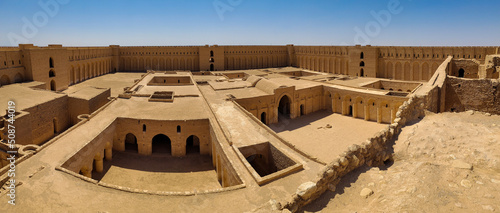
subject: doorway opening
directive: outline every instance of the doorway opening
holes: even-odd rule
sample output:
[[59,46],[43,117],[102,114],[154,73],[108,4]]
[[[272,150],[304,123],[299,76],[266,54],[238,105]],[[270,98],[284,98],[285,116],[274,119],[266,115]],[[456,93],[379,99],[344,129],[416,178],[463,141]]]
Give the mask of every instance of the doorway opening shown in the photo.
[[155,136],[154,136],[152,140],[152,153],[159,153],[166,154],[164,153],[171,154],[171,141],[169,137],[163,134],[159,134]]

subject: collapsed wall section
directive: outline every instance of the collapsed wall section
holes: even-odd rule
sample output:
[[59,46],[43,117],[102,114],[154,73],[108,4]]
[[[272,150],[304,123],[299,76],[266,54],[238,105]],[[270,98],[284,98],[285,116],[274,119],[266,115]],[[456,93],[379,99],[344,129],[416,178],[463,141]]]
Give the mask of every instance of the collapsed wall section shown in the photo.
[[500,88],[499,90],[500,80],[486,79],[467,79],[452,77],[448,77],[446,80],[446,105],[444,111],[459,112],[470,110],[485,112],[495,114],[500,114]]

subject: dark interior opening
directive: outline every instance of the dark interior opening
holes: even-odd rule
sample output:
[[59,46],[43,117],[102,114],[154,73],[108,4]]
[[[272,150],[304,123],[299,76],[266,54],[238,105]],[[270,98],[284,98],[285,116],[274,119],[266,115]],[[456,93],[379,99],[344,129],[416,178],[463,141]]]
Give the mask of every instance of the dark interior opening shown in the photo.
[[193,153],[200,153],[200,144],[198,136],[192,135],[188,137],[186,141],[186,154]]
[[138,151],[138,149],[137,138],[132,133],[128,133],[125,138],[125,150]]
[[288,116],[290,115],[290,98],[286,95],[284,95],[281,99],[279,103],[278,110],[279,113],[283,115]]
[[163,134],[159,134],[155,136],[154,136],[152,140],[152,153],[158,153],[167,154],[171,154],[171,141],[169,137]]
[[458,77],[462,78],[465,77],[465,71],[462,67],[458,72]]

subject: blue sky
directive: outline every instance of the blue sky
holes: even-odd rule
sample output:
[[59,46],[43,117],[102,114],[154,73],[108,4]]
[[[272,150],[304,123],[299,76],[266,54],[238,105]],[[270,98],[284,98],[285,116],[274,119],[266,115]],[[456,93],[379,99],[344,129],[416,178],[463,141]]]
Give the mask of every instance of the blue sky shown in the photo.
[[[347,0],[145,0],[141,1],[123,0],[0,0],[0,46],[15,46],[19,43],[31,43],[41,46],[49,44],[62,44],[66,46],[106,46],[112,44],[127,46],[202,45],[208,44],[231,45],[281,45],[285,44],[308,45],[352,45],[356,44],[422,46],[500,46],[500,11],[500,0],[365,0],[361,1]],[[371,14],[390,14],[390,21],[386,22],[388,15],[378,19]],[[51,5],[47,11],[40,3]]]

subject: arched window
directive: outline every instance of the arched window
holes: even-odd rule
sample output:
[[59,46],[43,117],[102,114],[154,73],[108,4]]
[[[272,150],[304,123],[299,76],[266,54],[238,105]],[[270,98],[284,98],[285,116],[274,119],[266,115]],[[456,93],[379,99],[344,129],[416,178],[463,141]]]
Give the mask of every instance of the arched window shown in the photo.
[[361,52],[360,57],[360,59],[364,59],[364,54],[365,53]]
[[462,67],[458,72],[458,77],[462,78],[465,77],[465,71]]
[[181,131],[181,126],[179,124],[177,127],[177,133],[180,133]]
[[50,83],[50,88],[52,91],[56,91],[56,84],[54,80],[53,79]]
[[49,68],[54,68],[54,63],[52,58],[49,58]]
[[147,125],[143,124],[143,132],[146,132],[146,126]]
[[53,118],[53,128],[54,134],[57,134],[58,132],[57,118]]
[[360,67],[364,67],[365,65],[365,64],[362,60],[360,63]]
[[266,112],[262,112],[261,115],[261,122],[264,124],[266,124],[267,116],[266,117]]
[[49,73],[49,77],[55,77],[55,73],[54,70],[50,70]]
[[214,58],[210,58],[209,61],[209,62],[213,63],[214,62]]
[[213,57],[214,56],[214,52],[212,51],[210,51],[210,57]]

